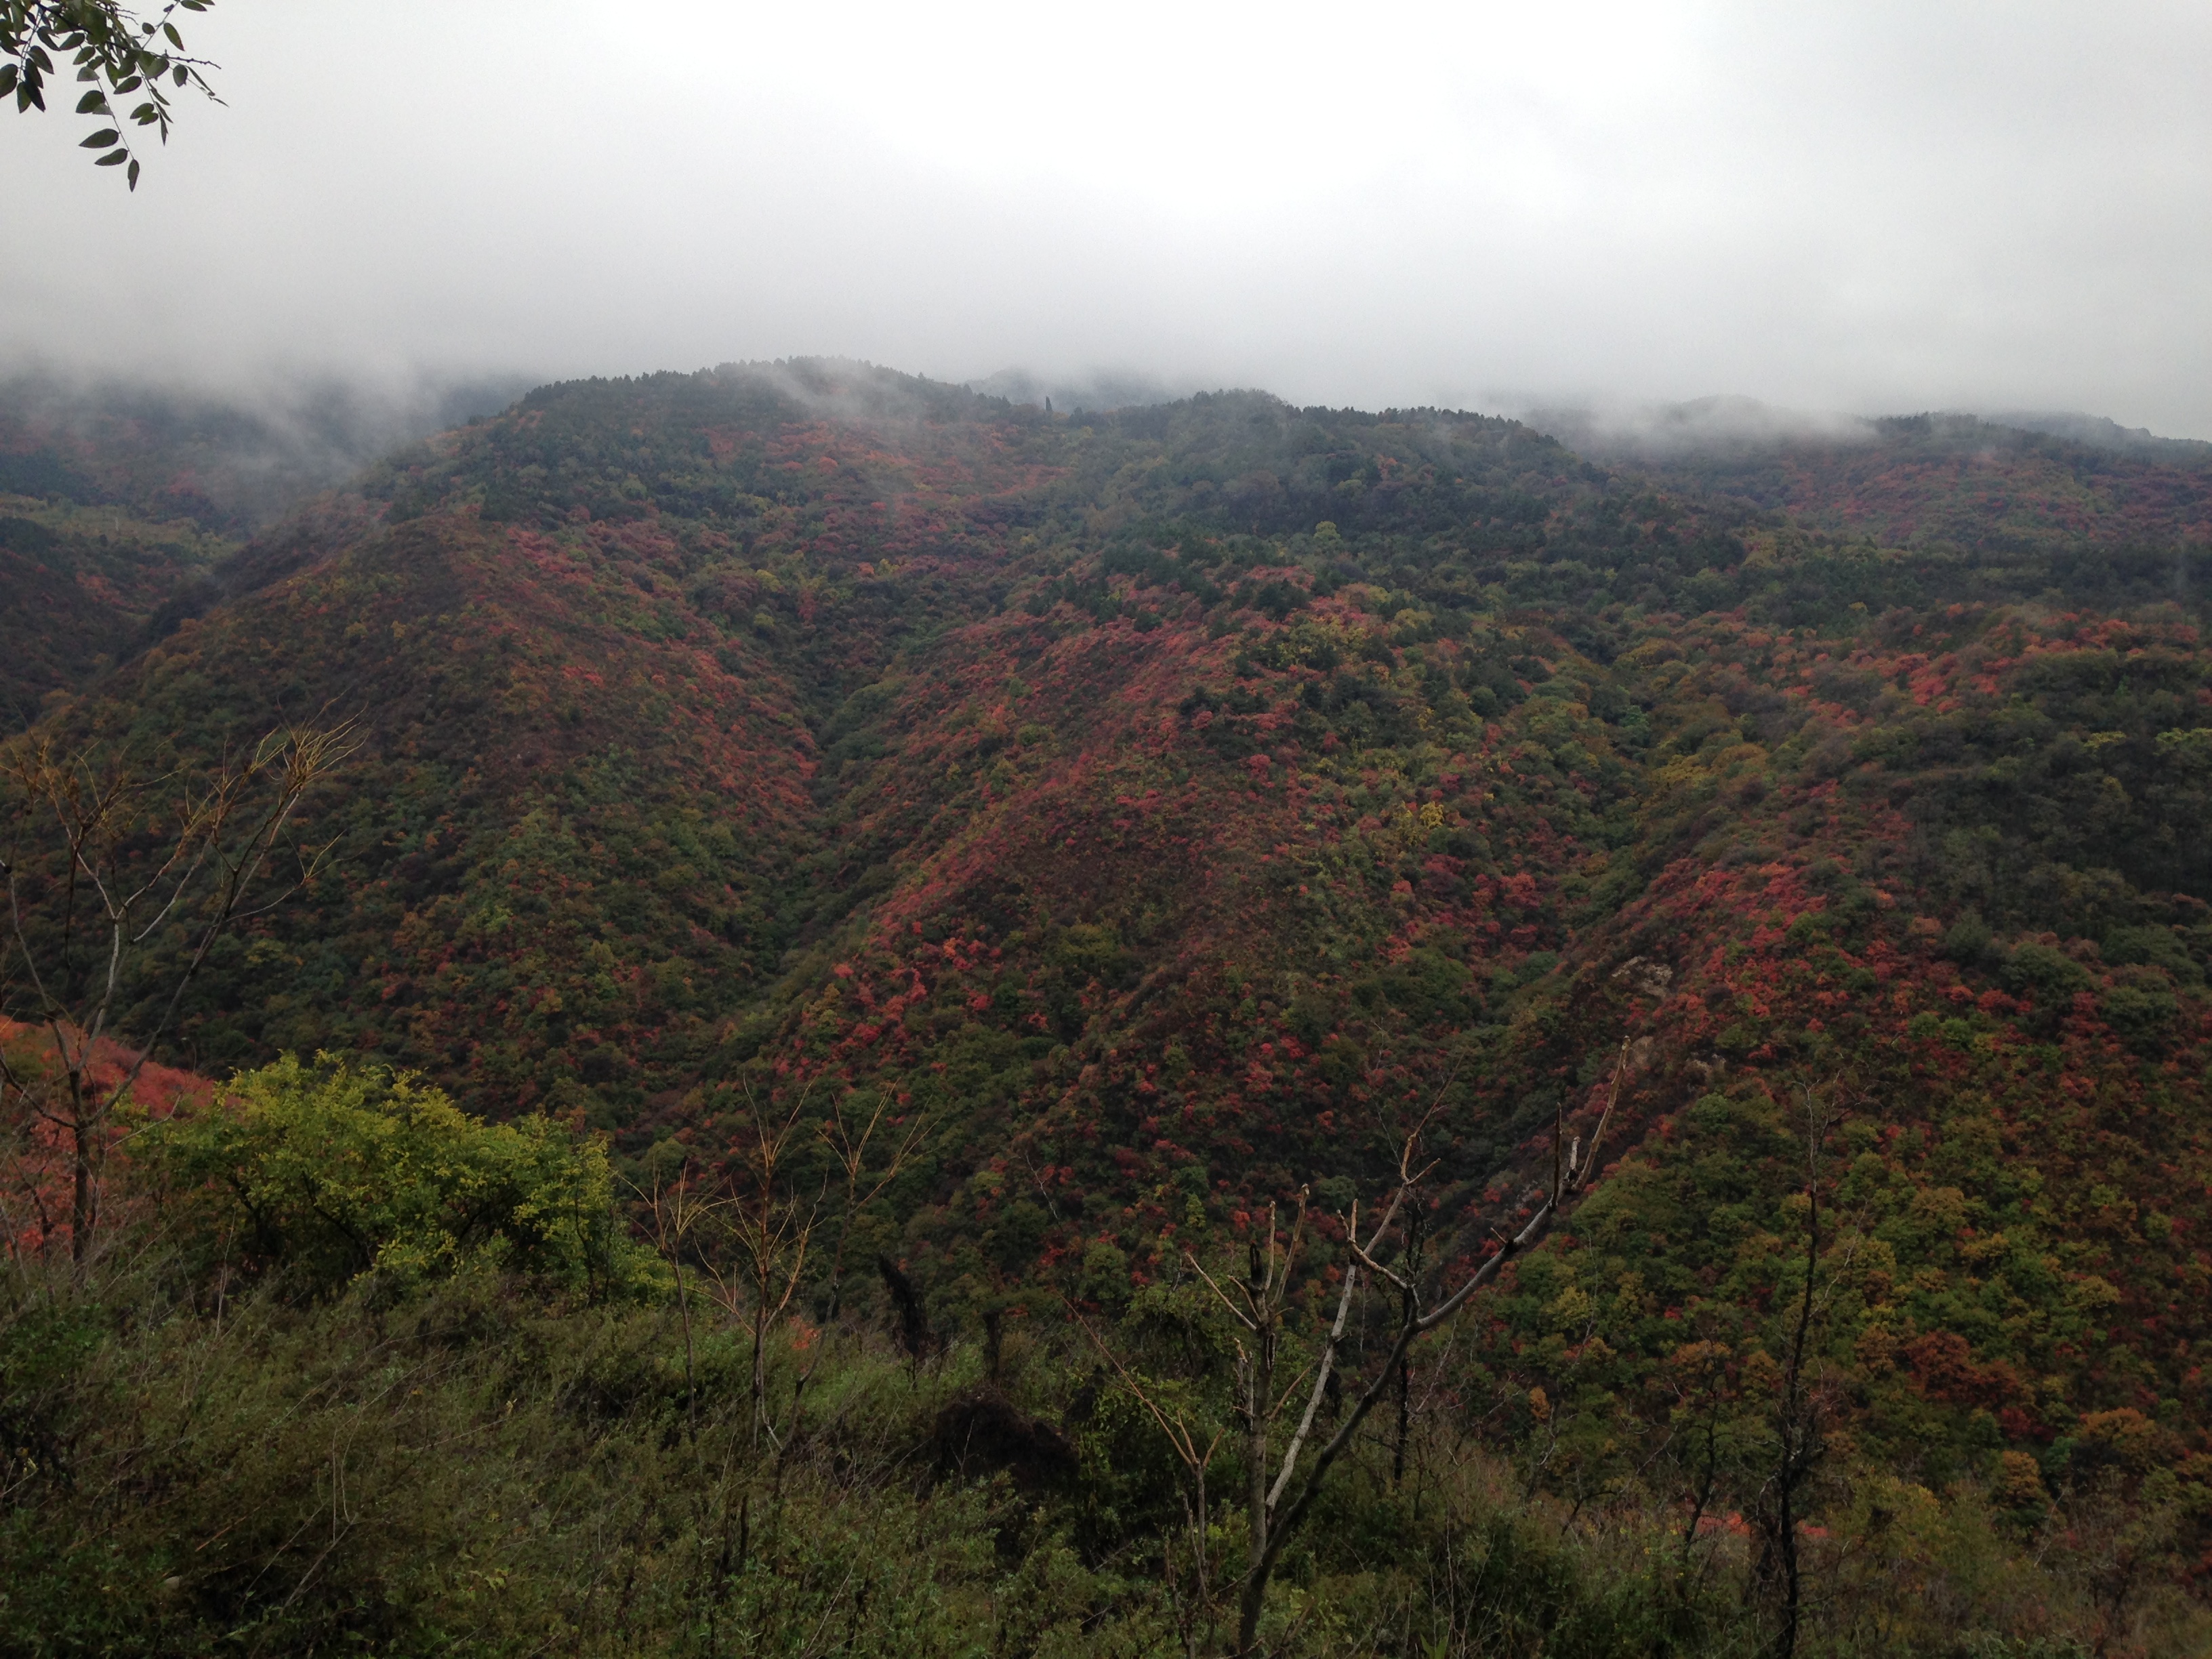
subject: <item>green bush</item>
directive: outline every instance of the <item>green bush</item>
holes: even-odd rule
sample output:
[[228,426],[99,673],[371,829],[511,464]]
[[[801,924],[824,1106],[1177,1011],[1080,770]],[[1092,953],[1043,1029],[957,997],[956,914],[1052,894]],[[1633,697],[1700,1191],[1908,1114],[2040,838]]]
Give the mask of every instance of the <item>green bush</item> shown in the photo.
[[383,1068],[352,1068],[325,1054],[312,1067],[289,1055],[262,1069],[239,1075],[209,1108],[155,1124],[143,1134],[144,1155],[178,1207],[188,1237],[202,1252],[242,1253],[250,1267],[278,1269],[310,1294],[330,1295],[370,1270],[402,1285],[476,1268],[524,1273],[594,1297],[653,1293],[663,1276],[657,1260],[629,1239],[617,1215],[605,1146],[541,1115],[492,1124],[459,1109],[441,1091]]

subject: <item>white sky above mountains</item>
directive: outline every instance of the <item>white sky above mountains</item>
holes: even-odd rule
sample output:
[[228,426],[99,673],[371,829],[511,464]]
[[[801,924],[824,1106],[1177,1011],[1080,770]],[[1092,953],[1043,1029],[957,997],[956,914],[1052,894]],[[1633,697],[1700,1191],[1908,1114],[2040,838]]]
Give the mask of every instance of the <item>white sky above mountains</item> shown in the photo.
[[1742,394],[1808,410],[2081,409],[2173,435],[2212,437],[2212,4],[1944,0],[1589,4],[846,3],[586,5],[559,0],[221,0],[186,35],[217,63],[225,108],[191,104],[133,198],[75,145],[89,124],[66,114],[0,119],[0,364],[131,372],[242,389],[288,374],[620,374],[790,354],[848,355],[955,380],[1017,366],[1045,375],[1145,374],[1173,386],[1259,385],[1300,402],[1507,407]]

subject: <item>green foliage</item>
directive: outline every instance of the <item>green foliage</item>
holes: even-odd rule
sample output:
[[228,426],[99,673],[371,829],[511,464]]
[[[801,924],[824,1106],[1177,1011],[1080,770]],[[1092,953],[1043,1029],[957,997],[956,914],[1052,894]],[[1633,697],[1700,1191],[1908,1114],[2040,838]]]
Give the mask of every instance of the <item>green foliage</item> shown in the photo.
[[[985,1385],[971,1345],[913,1370],[882,1335],[846,1324],[775,1348],[771,1384],[787,1398],[804,1370],[808,1408],[783,1449],[749,1447],[743,1342],[732,1328],[694,1317],[689,1337],[673,1304],[550,1308],[528,1284],[486,1273],[422,1281],[396,1295],[367,1284],[311,1304],[191,1274],[143,1248],[87,1276],[14,1257],[0,1273],[0,1378],[5,1381],[8,1502],[0,1510],[0,1647],[33,1656],[263,1650],[424,1654],[818,1652],[825,1631],[849,1654],[1172,1655],[1218,1650],[1188,1572],[1186,1494],[1152,1415],[1065,1332],[1010,1340],[1001,1386]],[[1695,1528],[1670,1504],[1621,1500],[1596,1524],[1467,1443],[1446,1416],[1422,1416],[1405,1485],[1387,1481],[1388,1444],[1336,1486],[1285,1570],[1262,1630],[1272,1650],[1300,1659],[1372,1652],[1378,1629],[1411,1651],[1500,1659],[1533,1650],[1592,1659],[1742,1654],[1763,1639],[1765,1612],[1742,1593],[1749,1558],[1729,1525]],[[1936,1492],[1895,1477],[1869,1477],[1812,1539],[1824,1615],[1800,1650],[1822,1658],[2064,1652],[2101,1626],[2094,1588],[2035,1565],[2044,1551],[2018,1490]],[[1208,1322],[1189,1297],[1140,1297],[1120,1331],[1156,1373],[1157,1401],[1204,1420],[1226,1357],[1190,1341]],[[1081,1459],[1073,1485],[1036,1484],[1018,1455],[945,1434],[979,1407],[1066,1435]],[[2143,1651],[2188,1651],[2205,1626],[2171,1598],[2151,1595],[2111,1629]],[[1242,1547],[1233,1462],[1221,1464],[1212,1545],[1227,1565]],[[2138,1456],[2136,1425],[2098,1428],[2106,1468]],[[2077,1528],[2112,1527],[2118,1517],[2069,1498],[2036,1498]],[[1689,1396],[1679,1426],[1694,1440],[1698,1397]]]
[[[802,1271],[791,1318],[839,1355],[806,1383],[808,1411],[876,1426],[917,1471],[977,1320],[1004,1322],[1007,1397],[1075,1446],[1075,1487],[963,1511],[878,1482],[883,1531],[840,1509],[854,1443],[823,1428],[818,1538],[790,1558],[808,1596],[852,1565],[836,1529],[891,1550],[927,1529],[946,1608],[1030,1595],[1052,1642],[1163,1646],[1191,1601],[1164,1579],[1193,1493],[1142,1402],[1025,1323],[1074,1298],[1179,1411],[1222,1428],[1227,1351],[1189,1304],[1186,1249],[1224,1247],[1308,1186],[1336,1213],[1373,1194],[1413,1121],[1434,1164],[1436,1271],[1456,1272],[1518,1212],[1561,1111],[1585,1135],[1621,1063],[1603,1180],[1581,1213],[1499,1281],[1413,1394],[1413,1490],[1390,1490],[1387,1411],[1282,1575],[1271,1629],[1315,1650],[1743,1652],[1765,1638],[1789,1358],[1810,1275],[1806,1366],[1826,1448],[1794,1510],[1820,1587],[1824,1653],[1971,1652],[1966,1636],[2185,1651],[2209,1519],[2204,1230],[2212,1224],[2212,909],[2203,597],[2178,588],[2204,480],[2179,461],[2102,471],[2061,448],[1918,428],[1745,472],[1593,467],[1517,424],[1436,411],[1301,410],[1246,393],[1063,420],[849,364],[802,363],[554,386],[367,477],[360,517],[295,525],[232,566],[230,597],[50,715],[58,727],[221,744],[284,706],[360,697],[372,747],[309,833],[339,843],[332,873],[226,948],[184,1014],[193,1051],[228,1065],[324,1048],[412,1070],[471,1106],[590,1123],[640,1175],[725,1164],[755,1100],[794,1114],[791,1200],[837,1188],[830,1108],[878,1105],[915,1156],[853,1227],[842,1282]],[[611,1449],[726,1519],[667,1458],[736,1374],[720,1306],[680,1348],[651,1307],[574,1375]],[[325,1295],[288,1317],[379,1312],[352,1243],[300,1210],[301,1158],[282,1239]],[[918,1286],[951,1350],[902,1363],[858,1330],[878,1253]],[[537,1238],[406,1219],[427,1268],[404,1298],[458,1296],[455,1256],[526,1267]],[[884,1640],[870,1611],[793,1593],[794,1608]],[[2059,473],[2079,461],[2095,513],[2058,511]],[[43,506],[33,515],[58,561],[82,535]],[[684,1546],[720,1562],[719,1518]],[[773,1357],[786,1398],[806,1361]]]
[[592,1298],[658,1293],[665,1285],[653,1257],[630,1241],[616,1212],[612,1174],[605,1146],[541,1115],[490,1124],[459,1110],[444,1093],[411,1076],[320,1057],[312,1067],[291,1055],[234,1079],[208,1107],[151,1124],[140,1134],[141,1155],[159,1171],[191,1219],[200,1254],[282,1269],[287,1280],[319,1295],[335,1294],[365,1273],[402,1286],[463,1272],[521,1273]]
[[[206,573],[230,545],[191,524],[141,514],[0,494],[0,575],[13,599],[0,618],[0,717],[12,728],[26,725],[50,692],[83,684],[145,642],[165,636],[213,604],[216,592]],[[99,493],[88,484],[78,485],[88,496]]]
[[[820,1381],[838,1427],[772,1466],[744,1453],[736,1364],[702,1368],[717,1392],[685,1426],[683,1345],[672,1310],[547,1312],[512,1285],[479,1275],[428,1285],[398,1304],[357,1291],[311,1308],[234,1291],[221,1322],[163,1307],[152,1285],[109,1280],[90,1295],[57,1286],[100,1334],[44,1419],[64,1460],[15,1471],[0,1524],[0,1647],[32,1656],[264,1649],[518,1656],[556,1641],[565,1651],[714,1653],[742,1634],[759,1652],[804,1652],[810,1633],[835,1628],[850,1652],[958,1654],[983,1630],[1034,1650],[1073,1653],[1085,1619],[1119,1599],[1116,1624],[1143,1636],[1146,1595],[1085,1568],[1058,1532],[1001,1488],[920,1492],[901,1467],[947,1390],[912,1394],[898,1368],[854,1352]],[[12,1379],[19,1350],[44,1338],[19,1279],[9,1285],[0,1346]]]
[[169,0],[154,19],[144,20],[111,0],[0,0],[0,97],[14,96],[18,112],[46,109],[46,81],[58,71],[55,53],[65,56],[77,82],[92,83],[76,105],[76,113],[118,124],[99,127],[82,141],[80,147],[100,152],[95,166],[126,166],[128,185],[134,191],[142,169],[119,128],[126,120],[114,103],[134,94],[139,100],[129,109],[127,125],[154,129],[166,143],[172,119],[170,90],[196,86],[211,99],[215,95],[202,75],[206,61],[188,56],[173,20],[176,11],[204,12],[213,0]]

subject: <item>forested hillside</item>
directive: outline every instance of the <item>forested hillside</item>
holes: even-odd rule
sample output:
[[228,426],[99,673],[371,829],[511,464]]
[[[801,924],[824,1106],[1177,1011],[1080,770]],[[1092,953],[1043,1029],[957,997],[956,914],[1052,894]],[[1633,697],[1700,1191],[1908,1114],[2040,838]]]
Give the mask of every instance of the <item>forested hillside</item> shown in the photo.
[[[648,1200],[699,1182],[750,1214],[839,1215],[766,1321],[767,1268],[714,1340],[780,1327],[779,1387],[836,1352],[790,1547],[836,1553],[845,1470],[944,1457],[948,1420],[993,1401],[994,1487],[896,1486],[884,1536],[939,1506],[979,1555],[940,1565],[946,1596],[1034,1597],[1066,1624],[1002,1637],[1024,1650],[1078,1651],[1088,1629],[1143,1652],[1205,1644],[1163,1401],[1225,1429],[1236,1358],[1200,1281],[1311,1196],[1288,1340],[1311,1346],[1409,1134],[1427,1171],[1399,1266],[1450,1283],[1536,1211],[1562,1136],[1605,1135],[1591,1194],[1412,1364],[1353,1453],[1330,1523],[1285,1561],[1271,1640],[1320,1652],[1772,1652],[1781,1593],[1824,1601],[1798,1651],[2203,1651],[2212,1542],[2212,655],[2203,639],[2212,470],[1954,420],[1891,422],[1867,442],[1598,466],[1517,422],[1435,410],[1300,410],[1255,392],[1069,417],[849,364],[807,363],[554,386],[391,460],[249,541],[221,544],[32,488],[0,522],[6,556],[78,572],[11,589],[9,629],[56,644],[11,659],[9,692],[64,746],[203,761],[289,722],[350,722],[356,752],[301,824],[331,854],[304,890],[229,933],[194,979],[163,1058],[219,1079],[290,1054],[412,1073],[482,1118],[606,1136],[629,1223],[659,1251],[612,1314],[602,1289],[453,1290],[484,1346],[447,1381],[445,1435],[510,1382],[556,1440],[598,1422],[682,1492],[702,1409],[761,1459],[757,1381],[702,1384],[681,1276],[717,1266]],[[353,1625],[408,1652],[478,1616],[388,1563],[324,1591],[270,1540],[284,1608],[235,1571],[188,1615],[331,1639]],[[371,1353],[392,1292],[284,1280],[288,1245],[259,1220],[270,1325]],[[9,1432],[26,1449],[71,1411],[17,1289]],[[761,1646],[807,1652],[801,1625],[846,1617],[809,1560]],[[629,1381],[550,1382],[584,1337],[530,1296],[582,1308]],[[150,937],[131,993],[147,1026],[191,943]],[[542,1532],[503,1571],[557,1581],[598,1547]],[[776,1458],[697,1490],[696,1549]],[[125,1152],[148,1216],[175,1213],[178,1166]],[[908,1147],[865,1195],[847,1125]],[[162,1281],[180,1319],[210,1316],[201,1256]],[[73,1502],[8,1455],[22,1516]],[[483,1455],[546,1513],[523,1443]],[[1387,1347],[1389,1297],[1360,1306],[1365,1364]],[[13,1210],[19,1272],[58,1235]],[[307,1349],[289,1351],[267,1388],[313,1388]],[[678,1545],[640,1521],[629,1569]],[[572,1606],[514,1631],[600,1628]],[[763,1165],[763,1124],[797,1127]]]
[[[1792,513],[1811,525],[1905,547],[1942,547],[1978,552],[2032,551],[2052,559],[2069,575],[2089,550],[2159,558],[2212,542],[2212,444],[2135,435],[2109,422],[2046,418],[2030,429],[1960,415],[1923,414],[1875,420],[1838,431],[1726,434],[1703,442],[1695,426],[1601,444],[1595,453],[1614,453],[1637,477]],[[2191,577],[2177,571],[2175,595],[2185,598]]]
[[192,394],[112,383],[70,384],[27,373],[0,379],[0,718],[15,732],[35,717],[46,692],[78,689],[118,660],[136,654],[219,599],[211,569],[257,530],[295,514],[314,494],[342,484],[392,447],[505,402],[523,387],[499,382],[394,392],[335,383],[293,388],[279,398]]

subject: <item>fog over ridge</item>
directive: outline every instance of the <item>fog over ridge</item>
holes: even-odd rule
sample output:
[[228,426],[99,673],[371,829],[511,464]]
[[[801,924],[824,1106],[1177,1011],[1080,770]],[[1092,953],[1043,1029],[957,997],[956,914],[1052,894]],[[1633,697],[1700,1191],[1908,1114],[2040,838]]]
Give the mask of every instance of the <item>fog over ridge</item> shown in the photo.
[[[78,498],[165,500],[207,525],[243,533],[271,524],[319,493],[341,488],[441,431],[501,412],[532,394],[576,380],[650,380],[690,374],[764,382],[791,408],[818,420],[890,423],[988,412],[994,402],[1068,415],[1160,405],[1203,394],[1258,396],[1289,411],[1310,407],[1264,386],[1234,388],[1119,370],[1051,374],[1009,368],[961,384],[856,358],[823,356],[728,362],[699,371],[661,368],[610,376],[374,374],[263,373],[224,383],[46,368],[0,376],[0,495],[45,492],[44,468],[82,453],[106,482],[76,477]],[[2212,442],[2171,439],[2084,412],[1953,411],[1872,414],[1786,408],[1743,396],[1714,395],[1679,403],[1606,402],[1550,407],[1502,400],[1484,407],[1400,398],[1368,408],[1368,414],[1468,413],[1516,418],[1589,459],[1609,466],[1755,460],[1797,446],[1845,449],[1911,432],[1955,453],[2008,447],[2034,433],[2134,458],[2192,468],[2212,468]]]
[[222,3],[194,25],[226,106],[190,105],[134,196],[87,164],[67,114],[9,119],[0,153],[12,233],[0,245],[0,368],[47,364],[230,390],[275,374],[374,380],[529,373],[544,379],[830,352],[974,384],[1016,365],[1042,387],[1108,378],[1091,395],[1250,385],[1301,405],[1515,408],[1679,404],[1720,390],[1798,410],[2080,410],[2160,434],[2212,438],[2212,10],[2171,0],[2086,9],[2035,0],[1994,14],[1966,0],[1761,7],[1721,0],[1654,6],[1384,3],[1350,33],[1320,8],[1133,3],[1039,15],[965,0],[921,16],[874,3],[799,9],[678,1],[627,33],[568,0],[459,8],[390,1],[283,10]]

